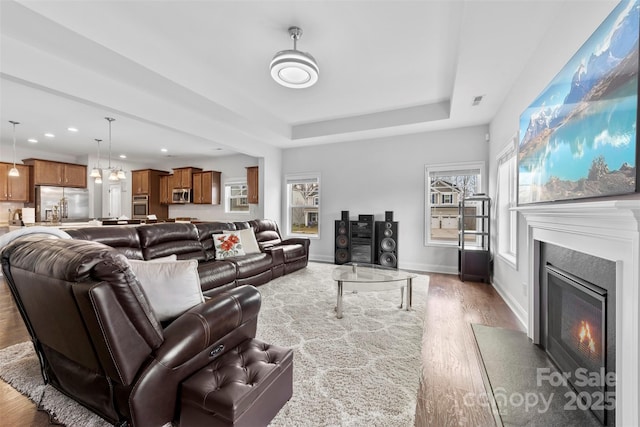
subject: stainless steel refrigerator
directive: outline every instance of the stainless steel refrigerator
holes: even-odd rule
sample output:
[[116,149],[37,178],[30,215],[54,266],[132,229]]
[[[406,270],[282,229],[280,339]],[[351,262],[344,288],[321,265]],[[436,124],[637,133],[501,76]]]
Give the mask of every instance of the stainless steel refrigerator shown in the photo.
[[87,189],[83,188],[60,187],[50,186],[35,186],[35,212],[36,222],[45,222],[52,221],[54,213],[57,210],[60,221],[84,221],[89,220],[89,193]]

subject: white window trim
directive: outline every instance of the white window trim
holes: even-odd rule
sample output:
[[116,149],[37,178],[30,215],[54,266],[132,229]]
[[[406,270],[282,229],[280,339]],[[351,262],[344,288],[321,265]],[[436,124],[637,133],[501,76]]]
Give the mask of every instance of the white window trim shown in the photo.
[[[496,221],[496,235],[495,244],[497,256],[514,269],[518,270],[518,256],[519,236],[518,238],[519,222],[518,215],[516,215],[515,222],[515,253],[507,251],[502,251],[500,243],[500,239],[498,234],[500,231],[500,213],[498,209],[498,206],[500,194],[500,180],[499,171],[502,164],[512,156],[517,156],[518,137],[516,133],[505,145],[496,158],[497,162],[496,179],[496,201],[494,204],[494,209]],[[518,206],[512,206],[511,209],[514,209]],[[517,186],[517,181],[513,185]]]
[[[284,213],[284,233],[286,237],[305,237],[314,240],[319,240],[321,235],[321,228],[322,216],[321,212],[322,194],[321,176],[320,172],[310,172],[308,173],[286,174],[283,181],[284,183],[284,193],[286,197]],[[313,205],[318,207],[318,215],[320,219],[318,226],[318,230],[317,235],[302,234],[296,233],[292,233],[290,229],[290,205],[291,201],[290,198],[291,194],[288,190],[288,186],[290,182],[309,180],[313,179],[317,181],[319,190],[318,193],[318,197],[319,201],[317,205]]]
[[431,240],[431,208],[432,206],[430,194],[430,187],[429,182],[431,173],[436,172],[471,169],[480,169],[480,176],[478,186],[480,192],[486,192],[485,185],[485,161],[477,161],[473,162],[461,162],[425,165],[425,169],[424,184],[425,188],[424,203],[425,208],[424,217],[424,246],[435,247],[458,247],[458,241],[447,242]]
[[225,213],[241,215],[245,215],[247,216],[251,215],[251,207],[246,211],[231,211],[229,208],[229,196],[231,196],[227,194],[227,187],[230,185],[238,185],[236,184],[244,185],[248,185],[246,177],[239,177],[235,178],[228,178],[224,183],[224,192],[225,190],[224,199],[224,204],[225,202],[224,211]]

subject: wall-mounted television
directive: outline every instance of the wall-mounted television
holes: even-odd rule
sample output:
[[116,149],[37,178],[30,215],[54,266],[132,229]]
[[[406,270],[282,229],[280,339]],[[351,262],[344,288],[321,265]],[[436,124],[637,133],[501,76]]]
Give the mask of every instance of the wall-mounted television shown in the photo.
[[518,155],[518,204],[524,204],[620,195],[637,191],[638,173],[637,123],[638,119],[638,68],[639,0],[623,0],[611,13],[520,117]]

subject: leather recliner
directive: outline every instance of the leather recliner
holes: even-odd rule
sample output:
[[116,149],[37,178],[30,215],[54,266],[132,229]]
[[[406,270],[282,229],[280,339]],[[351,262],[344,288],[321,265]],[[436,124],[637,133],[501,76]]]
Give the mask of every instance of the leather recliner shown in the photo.
[[43,376],[45,381],[111,422],[136,426],[161,426],[176,419],[179,405],[179,386],[182,381],[211,362],[215,358],[255,335],[261,301],[259,292],[253,286],[241,286],[224,292],[192,308],[164,327],[157,320],[140,285],[120,252],[103,244],[82,240],[51,238],[42,235],[31,235],[17,239],[5,247],[0,254],[4,275],[31,337],[40,361]]

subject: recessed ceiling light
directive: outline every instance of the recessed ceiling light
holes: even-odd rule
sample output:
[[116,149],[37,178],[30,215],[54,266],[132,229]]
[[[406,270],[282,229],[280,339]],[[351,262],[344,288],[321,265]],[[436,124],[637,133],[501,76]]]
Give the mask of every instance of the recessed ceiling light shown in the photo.
[[161,152],[168,152],[168,149],[164,148],[161,148]]
[[50,133],[45,133],[44,136],[50,138],[54,138],[55,136],[54,134]]
[[123,159],[125,159],[128,157],[124,154],[120,154],[119,157]]
[[29,138],[27,141],[31,143],[38,143],[38,140],[34,138]]
[[68,127],[67,130],[71,132],[78,132],[78,129],[74,127]]

